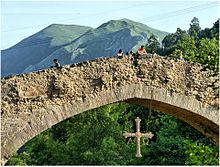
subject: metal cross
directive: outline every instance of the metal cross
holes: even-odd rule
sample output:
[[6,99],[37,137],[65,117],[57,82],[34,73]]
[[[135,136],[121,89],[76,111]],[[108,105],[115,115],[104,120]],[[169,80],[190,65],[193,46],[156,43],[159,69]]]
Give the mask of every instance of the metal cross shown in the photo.
[[136,156],[137,158],[141,158],[142,157],[140,147],[140,138],[143,137],[152,139],[151,138],[155,135],[151,133],[153,132],[143,133],[141,133],[140,130],[140,126],[141,118],[140,120],[138,116],[135,120],[136,124],[136,133],[131,133],[125,132],[123,135],[126,137],[124,138],[131,137],[136,137]]

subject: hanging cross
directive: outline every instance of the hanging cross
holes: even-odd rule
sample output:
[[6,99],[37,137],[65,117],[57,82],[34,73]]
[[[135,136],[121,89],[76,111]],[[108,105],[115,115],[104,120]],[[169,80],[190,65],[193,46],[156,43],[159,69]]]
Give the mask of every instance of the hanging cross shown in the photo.
[[131,133],[125,132],[123,135],[126,137],[124,138],[131,137],[136,137],[136,156],[137,158],[141,158],[142,157],[140,147],[140,138],[143,137],[152,139],[151,138],[155,135],[150,132],[146,133],[141,133],[140,130],[140,126],[141,118],[140,120],[138,116],[135,120],[136,124],[136,133]]

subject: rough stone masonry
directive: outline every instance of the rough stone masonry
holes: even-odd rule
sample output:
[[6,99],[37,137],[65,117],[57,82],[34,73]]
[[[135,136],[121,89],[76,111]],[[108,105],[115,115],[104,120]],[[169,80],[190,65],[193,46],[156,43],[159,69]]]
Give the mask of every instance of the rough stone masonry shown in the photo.
[[113,58],[101,58],[91,61],[65,66],[61,69],[49,69],[10,77],[2,78],[1,83],[1,163],[3,164],[24,144],[33,137],[55,124],[72,116],[88,110],[94,108],[111,103],[122,101],[139,104],[148,107],[150,103],[153,108],[174,116],[186,122],[211,139],[214,143],[218,144],[218,126],[219,122],[218,115],[219,81],[218,76],[214,76],[212,71],[209,70],[203,71],[203,66],[181,60],[176,60],[166,57],[154,56],[150,56],[145,59],[139,60],[139,65],[135,67],[128,57],[121,59]]

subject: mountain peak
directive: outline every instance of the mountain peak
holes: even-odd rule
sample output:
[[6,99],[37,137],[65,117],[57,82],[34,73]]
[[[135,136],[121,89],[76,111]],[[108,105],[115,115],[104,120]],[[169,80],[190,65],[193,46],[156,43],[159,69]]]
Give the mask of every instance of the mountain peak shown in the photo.
[[124,21],[130,23],[138,23],[134,21],[126,18],[122,18],[124,19],[120,19],[119,21]]
[[58,29],[66,31],[67,29],[69,31],[77,29],[92,29],[92,27],[79,25],[69,24],[50,24],[50,25],[43,29],[42,31],[53,29]]
[[128,23],[126,21],[118,20],[111,20],[107,22],[98,27],[97,29],[100,29],[105,28],[111,31],[113,31],[114,29],[118,29],[116,30],[124,28],[128,26]]
[[[133,34],[139,34],[144,32],[145,33],[149,35],[154,34],[158,34],[160,39],[161,40],[162,40],[163,34],[161,31],[150,27],[142,23],[138,22],[125,18],[117,20],[111,20],[103,24],[97,28],[98,31],[109,32],[113,32],[118,31],[124,29],[130,29]],[[163,32],[167,34],[169,33],[165,32]]]
[[[114,55],[120,47],[127,51],[138,48],[141,44],[145,43],[151,34],[155,34],[161,41],[167,33],[159,30],[154,29],[143,24],[125,18],[118,20],[111,20],[94,29],[90,27],[75,25],[53,24],[23,40],[14,46],[2,52],[2,68],[1,72],[3,77],[10,74],[17,74],[48,68],[54,58],[58,58],[62,64],[69,64],[97,58],[101,56],[105,57]],[[21,59],[26,61],[18,61]]]

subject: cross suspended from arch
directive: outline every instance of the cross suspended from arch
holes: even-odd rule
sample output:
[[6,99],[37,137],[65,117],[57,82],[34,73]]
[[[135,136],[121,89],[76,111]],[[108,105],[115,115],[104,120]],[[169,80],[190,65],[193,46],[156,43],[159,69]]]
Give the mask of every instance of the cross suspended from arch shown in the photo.
[[142,157],[141,153],[140,144],[140,138],[143,137],[152,139],[151,138],[155,135],[151,133],[153,132],[141,133],[140,130],[140,124],[141,120],[138,116],[135,120],[136,124],[136,133],[131,133],[125,132],[123,135],[126,137],[124,138],[131,137],[136,137],[136,156],[137,158],[141,158]]

